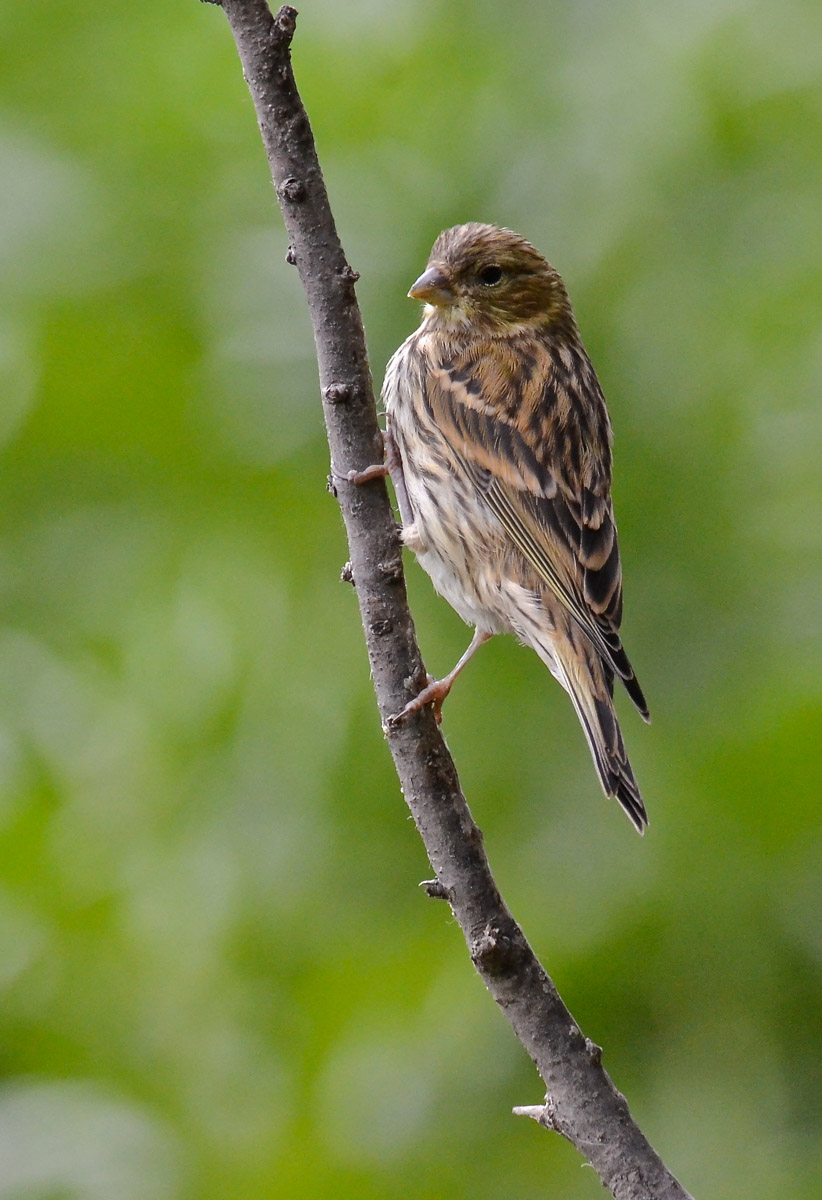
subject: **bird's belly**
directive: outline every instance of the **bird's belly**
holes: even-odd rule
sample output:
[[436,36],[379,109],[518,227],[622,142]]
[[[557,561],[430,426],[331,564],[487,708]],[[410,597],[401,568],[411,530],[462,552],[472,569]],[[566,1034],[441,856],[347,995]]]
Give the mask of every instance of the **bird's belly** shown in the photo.
[[415,518],[414,536],[411,542],[421,566],[429,575],[436,589],[467,623],[492,633],[503,632],[510,627],[504,616],[500,590],[500,568],[503,555],[502,530],[495,518],[477,496],[470,482],[450,475],[444,480],[413,473],[405,475],[409,498]]
[[419,374],[419,365],[402,347],[388,365],[385,388],[389,425],[399,451],[408,499],[414,517],[413,528],[406,531],[406,540],[436,588],[466,622],[488,633],[511,632],[502,590],[505,562],[511,553],[510,540],[472,482],[455,461],[453,451],[433,421],[425,405],[415,404],[415,398],[424,395],[425,385]]

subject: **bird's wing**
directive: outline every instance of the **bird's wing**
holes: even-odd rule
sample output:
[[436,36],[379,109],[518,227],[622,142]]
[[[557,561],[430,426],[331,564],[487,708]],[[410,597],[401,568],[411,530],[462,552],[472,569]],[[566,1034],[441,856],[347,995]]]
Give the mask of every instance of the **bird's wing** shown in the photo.
[[504,387],[502,372],[489,383],[476,368],[448,363],[432,367],[427,377],[426,396],[433,420],[452,448],[453,453],[511,539],[623,682],[641,713],[647,717],[647,706],[619,637],[622,608],[622,576],[617,534],[610,497],[610,474],[602,462],[610,463],[607,420],[600,432],[605,440],[600,448],[588,446],[569,404],[561,421],[551,424],[550,376],[541,378],[536,404],[523,393],[512,406],[508,395],[492,394]]

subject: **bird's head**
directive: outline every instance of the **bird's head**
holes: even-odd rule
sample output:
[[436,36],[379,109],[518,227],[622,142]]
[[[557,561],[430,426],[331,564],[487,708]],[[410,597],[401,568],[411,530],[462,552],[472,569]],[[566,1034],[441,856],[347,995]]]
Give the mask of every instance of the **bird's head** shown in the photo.
[[571,307],[562,278],[531,244],[510,230],[480,223],[470,223],[445,230],[435,241],[425,270],[407,294],[426,303],[426,317],[433,322],[456,331],[461,326],[493,334],[520,331],[574,322]]

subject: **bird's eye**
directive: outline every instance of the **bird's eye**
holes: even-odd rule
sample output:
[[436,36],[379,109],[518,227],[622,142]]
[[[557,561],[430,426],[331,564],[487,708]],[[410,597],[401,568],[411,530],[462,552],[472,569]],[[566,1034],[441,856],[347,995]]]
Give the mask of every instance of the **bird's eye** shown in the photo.
[[502,269],[496,265],[490,265],[479,271],[479,279],[482,284],[486,286],[494,286],[501,281],[503,273]]

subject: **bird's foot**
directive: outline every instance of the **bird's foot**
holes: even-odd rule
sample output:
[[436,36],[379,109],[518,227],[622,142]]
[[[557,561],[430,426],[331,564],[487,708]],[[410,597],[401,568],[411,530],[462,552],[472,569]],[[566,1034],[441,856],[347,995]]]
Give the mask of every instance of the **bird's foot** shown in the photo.
[[[387,463],[376,463],[360,471],[352,470],[343,475],[333,471],[335,479],[357,486],[365,484],[379,478],[391,477],[396,489],[398,485],[397,477],[393,476]],[[417,523],[413,519],[408,523],[402,523],[400,534],[403,544],[416,554],[424,553],[427,547],[420,537]],[[405,509],[407,514],[411,509],[407,503],[400,506]]]
[[383,443],[383,448],[385,455],[385,461],[373,464],[360,471],[350,470],[343,476],[337,476],[345,481],[356,486],[362,485],[377,479],[391,475],[391,468],[397,456],[392,437],[386,432],[381,430],[380,432]]
[[401,711],[390,718],[387,723],[391,728],[395,728],[410,716],[431,704],[433,708],[433,714],[438,725],[442,723],[442,706],[452,687],[453,679],[448,677],[438,680],[428,674],[428,682],[426,687],[404,707]]
[[361,471],[350,470],[344,477],[345,481],[356,486],[362,485],[376,479],[386,477],[389,473],[387,465],[383,464],[374,464]]

